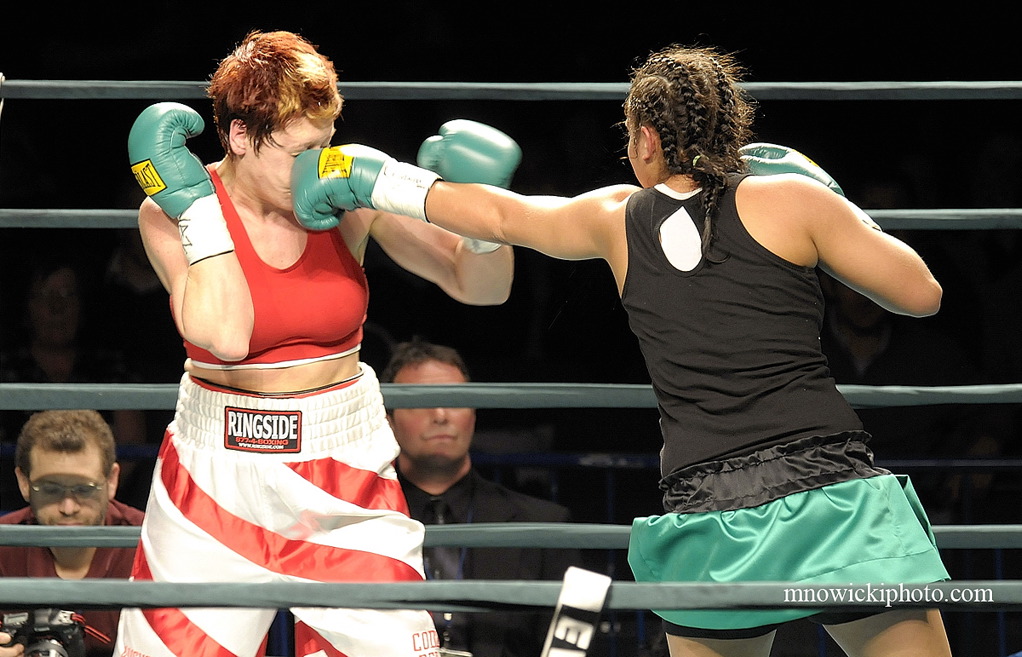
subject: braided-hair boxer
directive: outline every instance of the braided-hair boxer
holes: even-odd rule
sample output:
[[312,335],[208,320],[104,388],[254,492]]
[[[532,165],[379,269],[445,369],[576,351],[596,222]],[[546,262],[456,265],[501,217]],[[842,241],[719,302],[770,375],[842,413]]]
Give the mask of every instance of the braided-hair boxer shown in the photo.
[[[653,382],[661,414],[664,515],[635,519],[628,558],[637,581],[746,581],[927,583],[948,579],[924,513],[909,483],[875,466],[863,426],[832,380],[819,344],[824,301],[815,269],[822,269],[894,313],[921,317],[937,312],[943,291],[916,251],[880,229],[840,193],[840,187],[812,161],[788,148],[749,143],[752,109],[741,90],[734,60],[713,50],[672,47],[654,54],[633,73],[625,107],[629,160],[640,186],[615,185],[570,198],[521,196],[494,187],[438,181],[429,186],[405,184],[412,175],[388,175],[404,167],[369,149],[339,147],[329,154],[352,173],[334,177],[339,167],[315,168],[324,158],[320,150],[300,155],[293,172],[297,214],[302,221],[315,221],[321,203],[331,207],[425,207],[419,216],[458,233],[495,242],[525,246],[561,259],[603,259],[609,264]],[[808,609],[744,611],[661,610],[672,655],[768,655],[777,624],[807,616],[822,624],[850,655],[949,655],[948,643],[939,612],[913,609],[867,615],[817,614]]]

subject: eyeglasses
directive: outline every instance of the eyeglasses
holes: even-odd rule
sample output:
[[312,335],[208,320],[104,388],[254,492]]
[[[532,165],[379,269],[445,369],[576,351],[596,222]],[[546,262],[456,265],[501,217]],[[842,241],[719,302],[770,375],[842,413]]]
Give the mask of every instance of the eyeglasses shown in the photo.
[[67,486],[53,482],[46,482],[32,483],[30,487],[31,491],[36,494],[41,502],[53,502],[62,501],[69,496],[73,497],[78,502],[97,500],[105,487],[105,483],[98,483],[76,484]]

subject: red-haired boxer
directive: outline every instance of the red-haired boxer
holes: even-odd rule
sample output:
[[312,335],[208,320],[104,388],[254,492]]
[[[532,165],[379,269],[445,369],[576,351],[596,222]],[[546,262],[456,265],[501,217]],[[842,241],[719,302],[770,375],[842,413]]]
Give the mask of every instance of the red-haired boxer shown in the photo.
[[[369,210],[345,212],[311,231],[295,219],[289,184],[294,157],[307,149],[329,145],[342,104],[333,64],[304,39],[288,31],[250,34],[217,68],[208,89],[225,158],[207,168],[184,146],[187,138],[203,130],[200,115],[183,105],[162,102],[144,110],[128,135],[132,170],[149,197],[140,208],[139,227],[150,259],[170,295],[171,310],[188,352],[175,418],[168,428],[156,469],[133,578],[165,582],[410,581],[422,579],[422,526],[410,518],[392,464],[399,450],[387,422],[376,374],[358,358],[369,292],[360,262],[371,237],[401,266],[433,282],[462,303],[501,304],[509,295],[513,265],[512,249],[498,245],[470,248],[460,236],[404,216]],[[124,610],[115,654],[153,657],[257,654],[276,609],[190,609]],[[296,655],[407,656],[434,654],[436,630],[426,612],[296,608]],[[440,153],[438,168],[467,156],[483,180],[510,178],[521,158],[517,145],[502,133],[469,121],[464,147]]]

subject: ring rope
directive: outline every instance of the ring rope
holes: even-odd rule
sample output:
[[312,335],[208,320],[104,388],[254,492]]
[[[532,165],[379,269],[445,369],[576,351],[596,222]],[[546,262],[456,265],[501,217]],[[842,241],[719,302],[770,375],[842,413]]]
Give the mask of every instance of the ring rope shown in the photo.
[[[651,385],[631,384],[464,383],[447,385],[425,384],[380,384],[384,399],[388,408],[471,407],[479,409],[604,408],[656,408],[656,400]],[[19,410],[97,408],[107,410],[166,410],[175,408],[178,384],[143,384],[89,383],[67,384],[43,383],[1,383],[0,388],[0,410]],[[944,404],[997,404],[1022,402],[1022,384],[998,384],[947,386],[919,386],[837,384],[838,389],[854,408],[879,408],[895,406],[918,406]]]
[[[572,523],[473,523],[447,526],[426,525],[424,547],[455,546],[475,548],[496,547],[606,549],[627,549],[631,525]],[[59,527],[36,525],[0,525],[0,545],[11,546],[108,547],[136,547],[140,536],[140,528],[131,526]],[[1022,525],[949,525],[932,527],[939,549],[1009,549],[1022,548]]]
[[[992,208],[988,209],[868,209],[864,211],[885,230],[994,230],[1022,228],[1022,208]],[[96,229],[137,228],[138,211],[134,209],[42,209],[0,208],[0,228],[73,228]]]
[[[53,578],[5,578],[0,594],[0,605],[39,606],[70,606],[88,608],[127,607],[151,608],[168,607],[253,607],[257,608],[334,607],[388,609],[435,608],[456,611],[485,611],[555,606],[562,582],[486,580],[348,583],[273,582],[257,583],[217,582],[177,583],[95,579],[82,581]],[[709,583],[654,583],[612,582],[604,609],[619,610],[660,609],[823,609],[869,610],[897,608],[935,608],[975,611],[1022,610],[1022,585],[1018,582],[991,580],[958,581],[911,585],[911,590],[928,590],[927,599],[885,600],[835,600],[834,591],[847,590],[853,585],[773,582]],[[870,588],[880,595],[885,591],[897,592],[899,584],[877,582],[853,584],[858,590]],[[963,591],[973,592],[970,600],[960,599]]]
[[[567,468],[594,468],[604,470],[640,469],[658,471],[661,465],[657,454],[604,453],[600,452],[570,453],[555,452],[519,452],[501,453],[472,451],[473,462],[480,466]],[[1022,471],[1022,459],[958,458],[935,459],[931,458],[913,459],[876,459],[876,465],[892,472],[903,472],[916,470],[931,471],[938,470],[976,473],[1007,472],[1016,473]],[[159,444],[124,444],[116,446],[118,459],[129,461],[155,459],[158,454]],[[0,445],[0,457],[13,459],[16,452],[15,444],[5,443]]]
[[[553,452],[488,452],[472,451],[472,462],[482,466],[514,467],[573,468],[592,468],[604,470],[643,470],[658,471],[661,465],[658,454],[644,454],[589,452],[575,453]],[[994,458],[919,458],[915,459],[876,459],[876,466],[900,473],[916,470],[931,471],[938,470],[976,473],[1009,472],[1016,473],[1022,471],[1022,459]],[[117,446],[117,457],[123,461],[154,460],[158,454],[159,444],[123,444]],[[16,452],[16,444],[5,443],[0,445],[0,457],[13,459]]]
[[[939,81],[933,82],[855,81],[851,82],[748,82],[741,86],[753,97],[760,100],[824,100],[829,101],[872,100],[1006,100],[1022,98],[1022,81]],[[621,100],[628,91],[628,83],[570,82],[518,83],[510,82],[369,82],[346,81],[339,86],[346,98],[362,100],[399,100],[403,99],[533,101],[560,100]],[[1,89],[0,103],[4,99],[57,99],[62,100],[89,99],[205,99],[208,82],[198,81],[32,80],[6,79]]]

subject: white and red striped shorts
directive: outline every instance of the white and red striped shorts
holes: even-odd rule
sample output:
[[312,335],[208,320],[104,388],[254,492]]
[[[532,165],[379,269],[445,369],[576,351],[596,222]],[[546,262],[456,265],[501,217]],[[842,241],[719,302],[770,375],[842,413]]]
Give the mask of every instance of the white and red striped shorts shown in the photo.
[[[364,365],[362,375],[352,382],[301,396],[269,397],[226,391],[183,376],[175,418],[168,428],[158,458],[132,579],[165,582],[382,582],[422,580],[423,525],[411,519],[392,464],[399,450],[386,418],[378,381],[372,369]],[[276,609],[181,608],[148,610],[123,610],[114,657],[250,657],[259,654]],[[405,657],[436,654],[436,631],[426,611],[388,611],[357,609],[294,608],[296,655]]]

